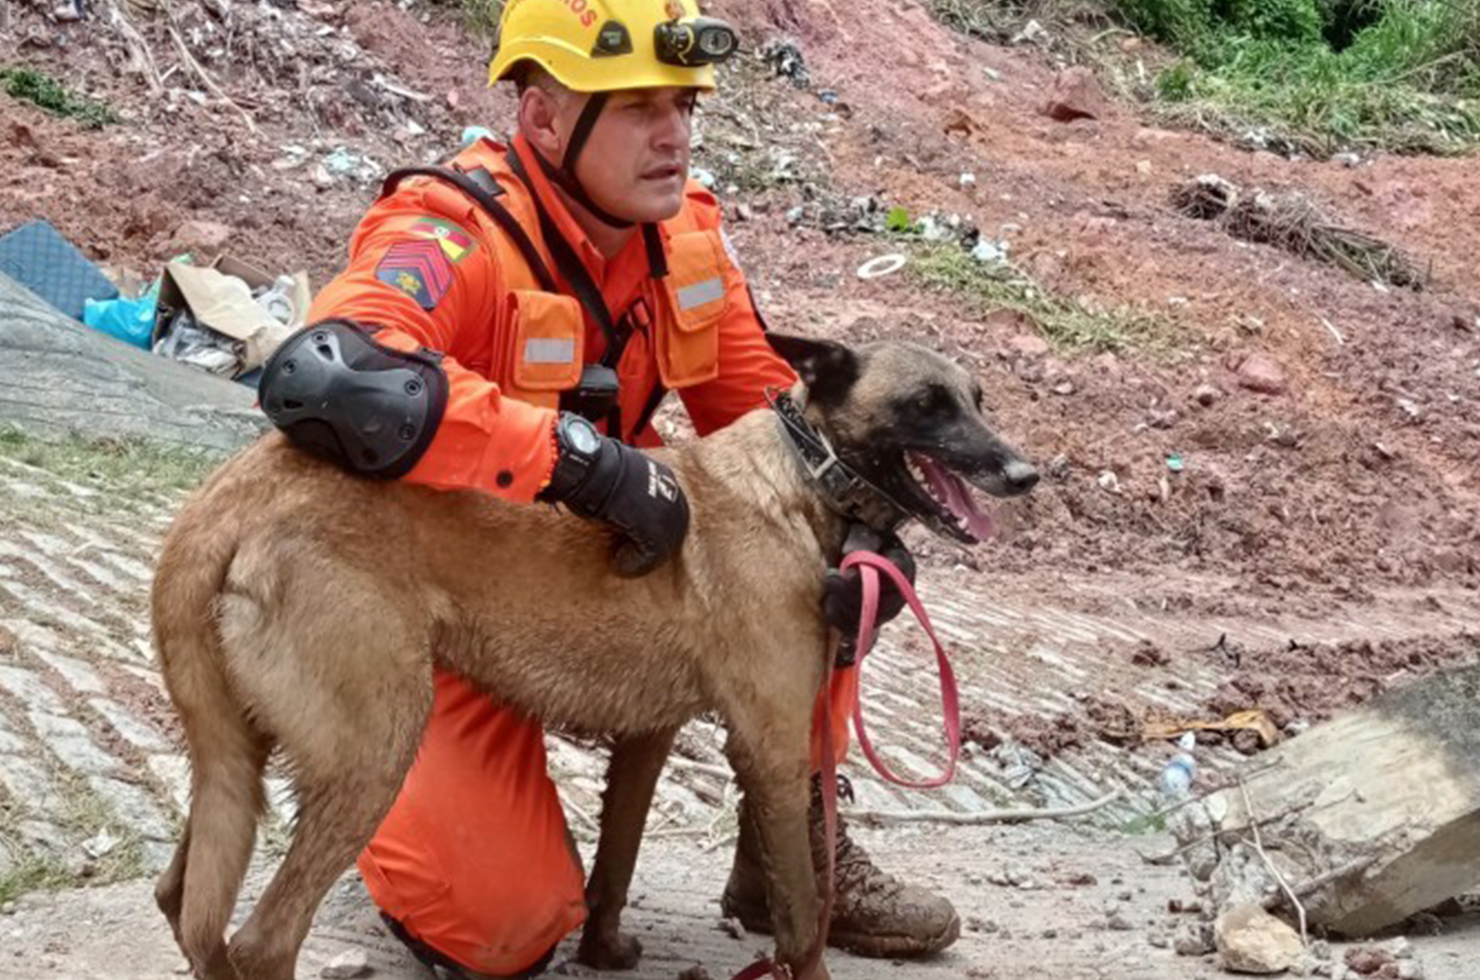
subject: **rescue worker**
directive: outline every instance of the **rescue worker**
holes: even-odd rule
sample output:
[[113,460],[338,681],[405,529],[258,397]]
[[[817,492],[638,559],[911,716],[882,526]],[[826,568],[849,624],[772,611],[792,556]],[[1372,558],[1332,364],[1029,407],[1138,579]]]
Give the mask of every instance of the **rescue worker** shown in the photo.
[[[701,436],[762,405],[767,387],[790,387],[796,376],[768,345],[744,277],[720,229],[720,208],[712,195],[688,179],[691,119],[697,95],[714,89],[714,64],[734,50],[735,36],[725,23],[701,16],[692,0],[509,0],[489,81],[513,79],[519,90],[517,134],[508,147],[480,139],[444,169],[415,168],[393,174],[352,237],[349,266],[318,295],[305,330],[289,340],[264,371],[261,402],[272,420],[298,444],[366,477],[402,479],[438,488],[472,488],[518,504],[549,503],[615,526],[638,555],[627,573],[642,573],[676,553],[688,527],[687,503],[664,467],[638,449],[660,444],[650,420],[665,391],[677,391]],[[370,894],[391,927],[423,961],[464,977],[522,975],[542,968],[561,939],[584,921],[583,870],[569,840],[538,723],[495,704],[456,675],[438,673],[434,708],[417,757],[397,801],[358,862]],[[838,842],[834,942],[866,954],[890,957],[933,953],[955,941],[960,924],[949,901],[884,875],[843,832]],[[770,931],[764,881],[752,836],[743,833],[722,906],[751,929]],[[828,572],[825,613],[851,636],[860,613],[858,581]],[[840,670],[832,693],[834,737],[842,755],[857,671]],[[907,566],[910,556],[894,539],[890,554]],[[814,842],[822,839],[814,778]],[[881,622],[903,605],[896,591]],[[280,365],[297,364],[290,384]]]

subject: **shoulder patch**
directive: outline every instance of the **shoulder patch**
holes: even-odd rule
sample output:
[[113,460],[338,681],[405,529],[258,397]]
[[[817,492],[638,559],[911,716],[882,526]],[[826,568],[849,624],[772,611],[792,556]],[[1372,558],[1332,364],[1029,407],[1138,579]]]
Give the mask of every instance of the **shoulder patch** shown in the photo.
[[417,302],[425,310],[432,311],[450,289],[453,281],[453,274],[446,254],[438,241],[412,240],[395,243],[388,248],[376,268],[376,278]]
[[475,248],[475,241],[468,232],[458,225],[445,219],[432,216],[425,216],[418,219],[410,228],[410,233],[420,238],[436,241],[448,259],[455,263],[459,262]]

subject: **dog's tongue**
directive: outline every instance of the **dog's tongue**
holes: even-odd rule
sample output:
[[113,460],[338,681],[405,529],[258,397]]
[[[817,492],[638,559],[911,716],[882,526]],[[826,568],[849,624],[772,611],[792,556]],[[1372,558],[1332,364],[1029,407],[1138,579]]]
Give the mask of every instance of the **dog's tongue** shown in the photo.
[[994,528],[991,516],[977,505],[969,488],[961,478],[939,463],[923,455],[913,454],[915,461],[930,482],[934,491],[952,513],[965,522],[968,531],[981,542],[991,537]]

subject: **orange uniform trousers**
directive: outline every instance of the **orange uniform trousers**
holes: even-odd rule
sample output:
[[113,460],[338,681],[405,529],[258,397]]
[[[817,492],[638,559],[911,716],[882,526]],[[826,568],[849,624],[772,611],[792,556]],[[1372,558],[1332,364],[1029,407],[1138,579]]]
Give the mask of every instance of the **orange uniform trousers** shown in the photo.
[[[585,920],[584,873],[578,856],[570,851],[559,795],[548,775],[543,731],[538,723],[489,699],[456,674],[437,672],[433,710],[416,759],[392,809],[357,862],[374,902],[413,936],[473,971],[496,976],[521,973],[540,961],[551,948]],[[857,692],[857,670],[836,670],[830,697],[835,756],[841,761],[847,747],[849,717]],[[813,768],[821,763],[821,732],[813,732]]]

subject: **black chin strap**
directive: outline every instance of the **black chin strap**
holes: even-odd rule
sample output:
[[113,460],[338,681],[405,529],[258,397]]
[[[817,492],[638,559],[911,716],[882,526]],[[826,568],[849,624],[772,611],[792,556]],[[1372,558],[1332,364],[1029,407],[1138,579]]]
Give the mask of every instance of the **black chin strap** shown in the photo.
[[[845,519],[865,525],[877,531],[888,531],[912,513],[884,490],[866,479],[843,462],[827,439],[807,421],[801,408],[788,392],[766,389],[766,400],[775,412],[784,441],[792,447],[804,471],[816,486],[827,505]],[[882,525],[876,520],[882,504],[889,516]],[[875,518],[866,517],[871,512]]]
[[600,207],[587,193],[576,176],[577,161],[607,101],[608,92],[595,92],[590,95],[573,129],[560,166],[556,167],[544,158],[537,150],[534,155],[545,177],[556,184],[589,212],[605,224],[618,229],[630,227],[635,223],[615,216]]

